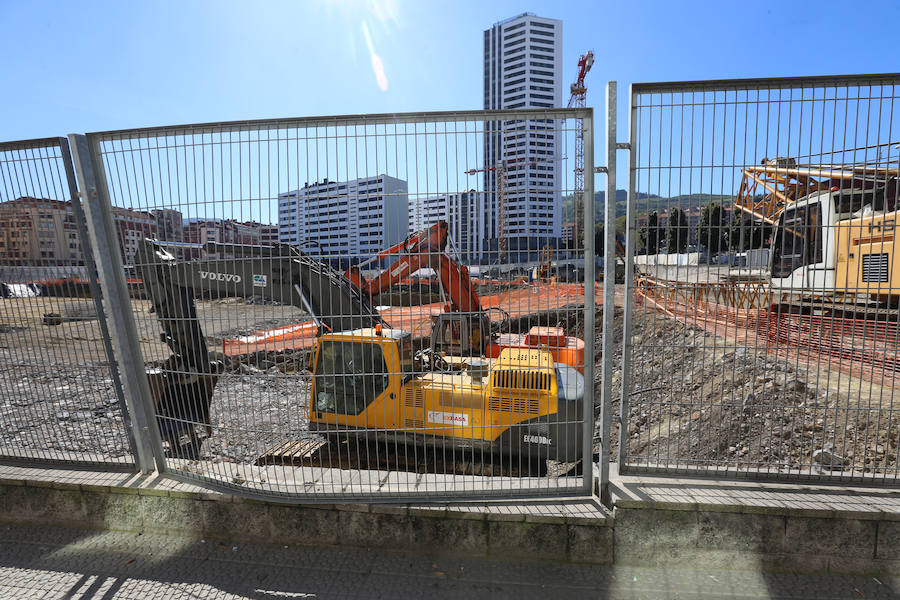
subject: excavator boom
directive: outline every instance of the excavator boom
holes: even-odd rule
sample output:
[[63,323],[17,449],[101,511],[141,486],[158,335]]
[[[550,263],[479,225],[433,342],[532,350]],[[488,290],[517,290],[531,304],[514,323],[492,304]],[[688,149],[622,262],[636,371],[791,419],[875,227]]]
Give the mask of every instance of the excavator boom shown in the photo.
[[[162,365],[147,370],[155,410],[162,437],[167,440],[173,453],[192,458],[200,451],[194,428],[194,423],[206,423],[209,432],[209,411],[213,392],[224,365],[211,358],[197,314],[195,298],[200,293],[218,296],[244,297],[259,296],[284,304],[291,304],[309,312],[321,331],[344,331],[381,325],[383,321],[366,296],[334,269],[289,246],[248,246],[228,244],[172,244],[145,240],[139,245],[135,259],[135,268],[163,330],[162,337],[173,353]],[[234,258],[179,261],[164,248],[175,245],[231,254]],[[185,451],[180,443],[181,433],[190,433],[191,441]]]

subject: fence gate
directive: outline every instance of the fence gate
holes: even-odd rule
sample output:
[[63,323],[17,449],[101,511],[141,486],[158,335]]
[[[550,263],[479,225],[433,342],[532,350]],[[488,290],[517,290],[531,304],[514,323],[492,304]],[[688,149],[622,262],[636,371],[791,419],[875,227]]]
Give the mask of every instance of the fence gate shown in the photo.
[[100,200],[110,207],[129,284],[122,301],[131,308],[122,327],[147,374],[143,386],[160,434],[149,446],[162,468],[177,477],[235,493],[287,500],[501,497],[590,493],[592,476],[583,477],[580,457],[593,455],[593,335],[595,300],[593,238],[593,184],[574,190],[575,125],[583,125],[586,164],[593,164],[591,109],[404,114],[207,124],[88,134],[84,140]]
[[620,472],[655,471],[758,478],[850,480],[897,485],[900,424],[895,389],[900,370],[898,311],[900,255],[894,240],[897,232],[900,119],[897,74],[842,77],[722,81],[633,85],[631,93],[631,146],[624,348],[618,456]]
[[134,466],[130,422],[123,410],[124,399],[106,328],[106,321],[66,140],[62,138],[0,143],[0,360],[0,456],[7,459],[75,464],[92,464]]

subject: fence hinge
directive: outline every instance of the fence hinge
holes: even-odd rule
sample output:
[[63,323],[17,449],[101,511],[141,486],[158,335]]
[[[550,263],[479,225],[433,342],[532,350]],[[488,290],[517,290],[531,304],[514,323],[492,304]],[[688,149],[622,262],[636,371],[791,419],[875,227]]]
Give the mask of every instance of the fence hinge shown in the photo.
[[630,150],[631,146],[630,142],[617,142],[616,145],[616,149],[623,150]]
[[608,173],[608,168],[605,166],[599,166],[594,168],[594,173]]

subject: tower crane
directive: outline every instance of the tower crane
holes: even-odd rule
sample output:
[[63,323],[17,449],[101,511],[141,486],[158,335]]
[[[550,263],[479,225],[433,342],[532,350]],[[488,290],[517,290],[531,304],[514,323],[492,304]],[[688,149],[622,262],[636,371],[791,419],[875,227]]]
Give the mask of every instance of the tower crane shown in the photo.
[[509,170],[523,165],[528,166],[539,163],[552,162],[565,159],[565,157],[532,157],[522,156],[500,161],[494,165],[476,169],[469,169],[463,173],[470,175],[494,171],[497,177],[497,214],[498,260],[505,258],[507,236],[505,235],[506,215],[506,175]]
[[[586,94],[585,77],[592,67],[594,60],[594,56],[592,50],[580,56],[578,62],[578,72],[576,81],[570,87],[571,94],[568,106],[570,108],[584,108],[586,104]],[[576,122],[575,145],[575,180],[574,193],[577,206],[580,196],[584,190],[584,148],[583,123],[580,119]],[[579,217],[579,212],[576,207],[575,215],[576,223]]]

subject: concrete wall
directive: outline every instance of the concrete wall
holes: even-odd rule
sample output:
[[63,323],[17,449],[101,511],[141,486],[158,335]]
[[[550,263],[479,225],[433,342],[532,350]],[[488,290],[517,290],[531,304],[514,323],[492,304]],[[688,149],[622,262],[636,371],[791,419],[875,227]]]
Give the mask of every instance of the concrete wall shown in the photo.
[[476,557],[516,558],[610,564],[612,560],[612,531],[607,520],[575,516],[527,514],[516,511],[485,511],[479,506],[456,510],[443,506],[372,505],[290,505],[247,500],[221,494],[167,489],[112,487],[99,485],[5,480],[0,485],[0,523],[52,525],[146,533],[219,540],[426,552],[431,554],[471,558]]
[[[613,514],[587,500],[550,500],[502,504],[392,505],[292,505],[246,500],[159,478],[150,481],[123,474],[104,474],[105,479],[92,484],[71,476],[66,483],[17,476],[0,479],[0,522],[72,526],[237,541],[411,551],[450,556],[518,558],[629,566],[675,566],[811,573],[900,574],[900,513],[886,509],[899,498],[883,495],[876,510],[864,509],[865,502],[827,505],[807,502],[808,508],[790,507],[788,498],[754,506],[729,501],[726,491],[719,502],[705,503],[619,498]],[[785,492],[796,497],[797,489]]]
[[783,511],[775,509],[747,512],[679,507],[666,509],[651,508],[644,506],[616,507],[614,564],[631,566],[683,566],[687,568],[732,569],[810,573],[833,573],[871,575],[900,573],[900,522],[878,518],[855,518],[835,516],[828,511]]

